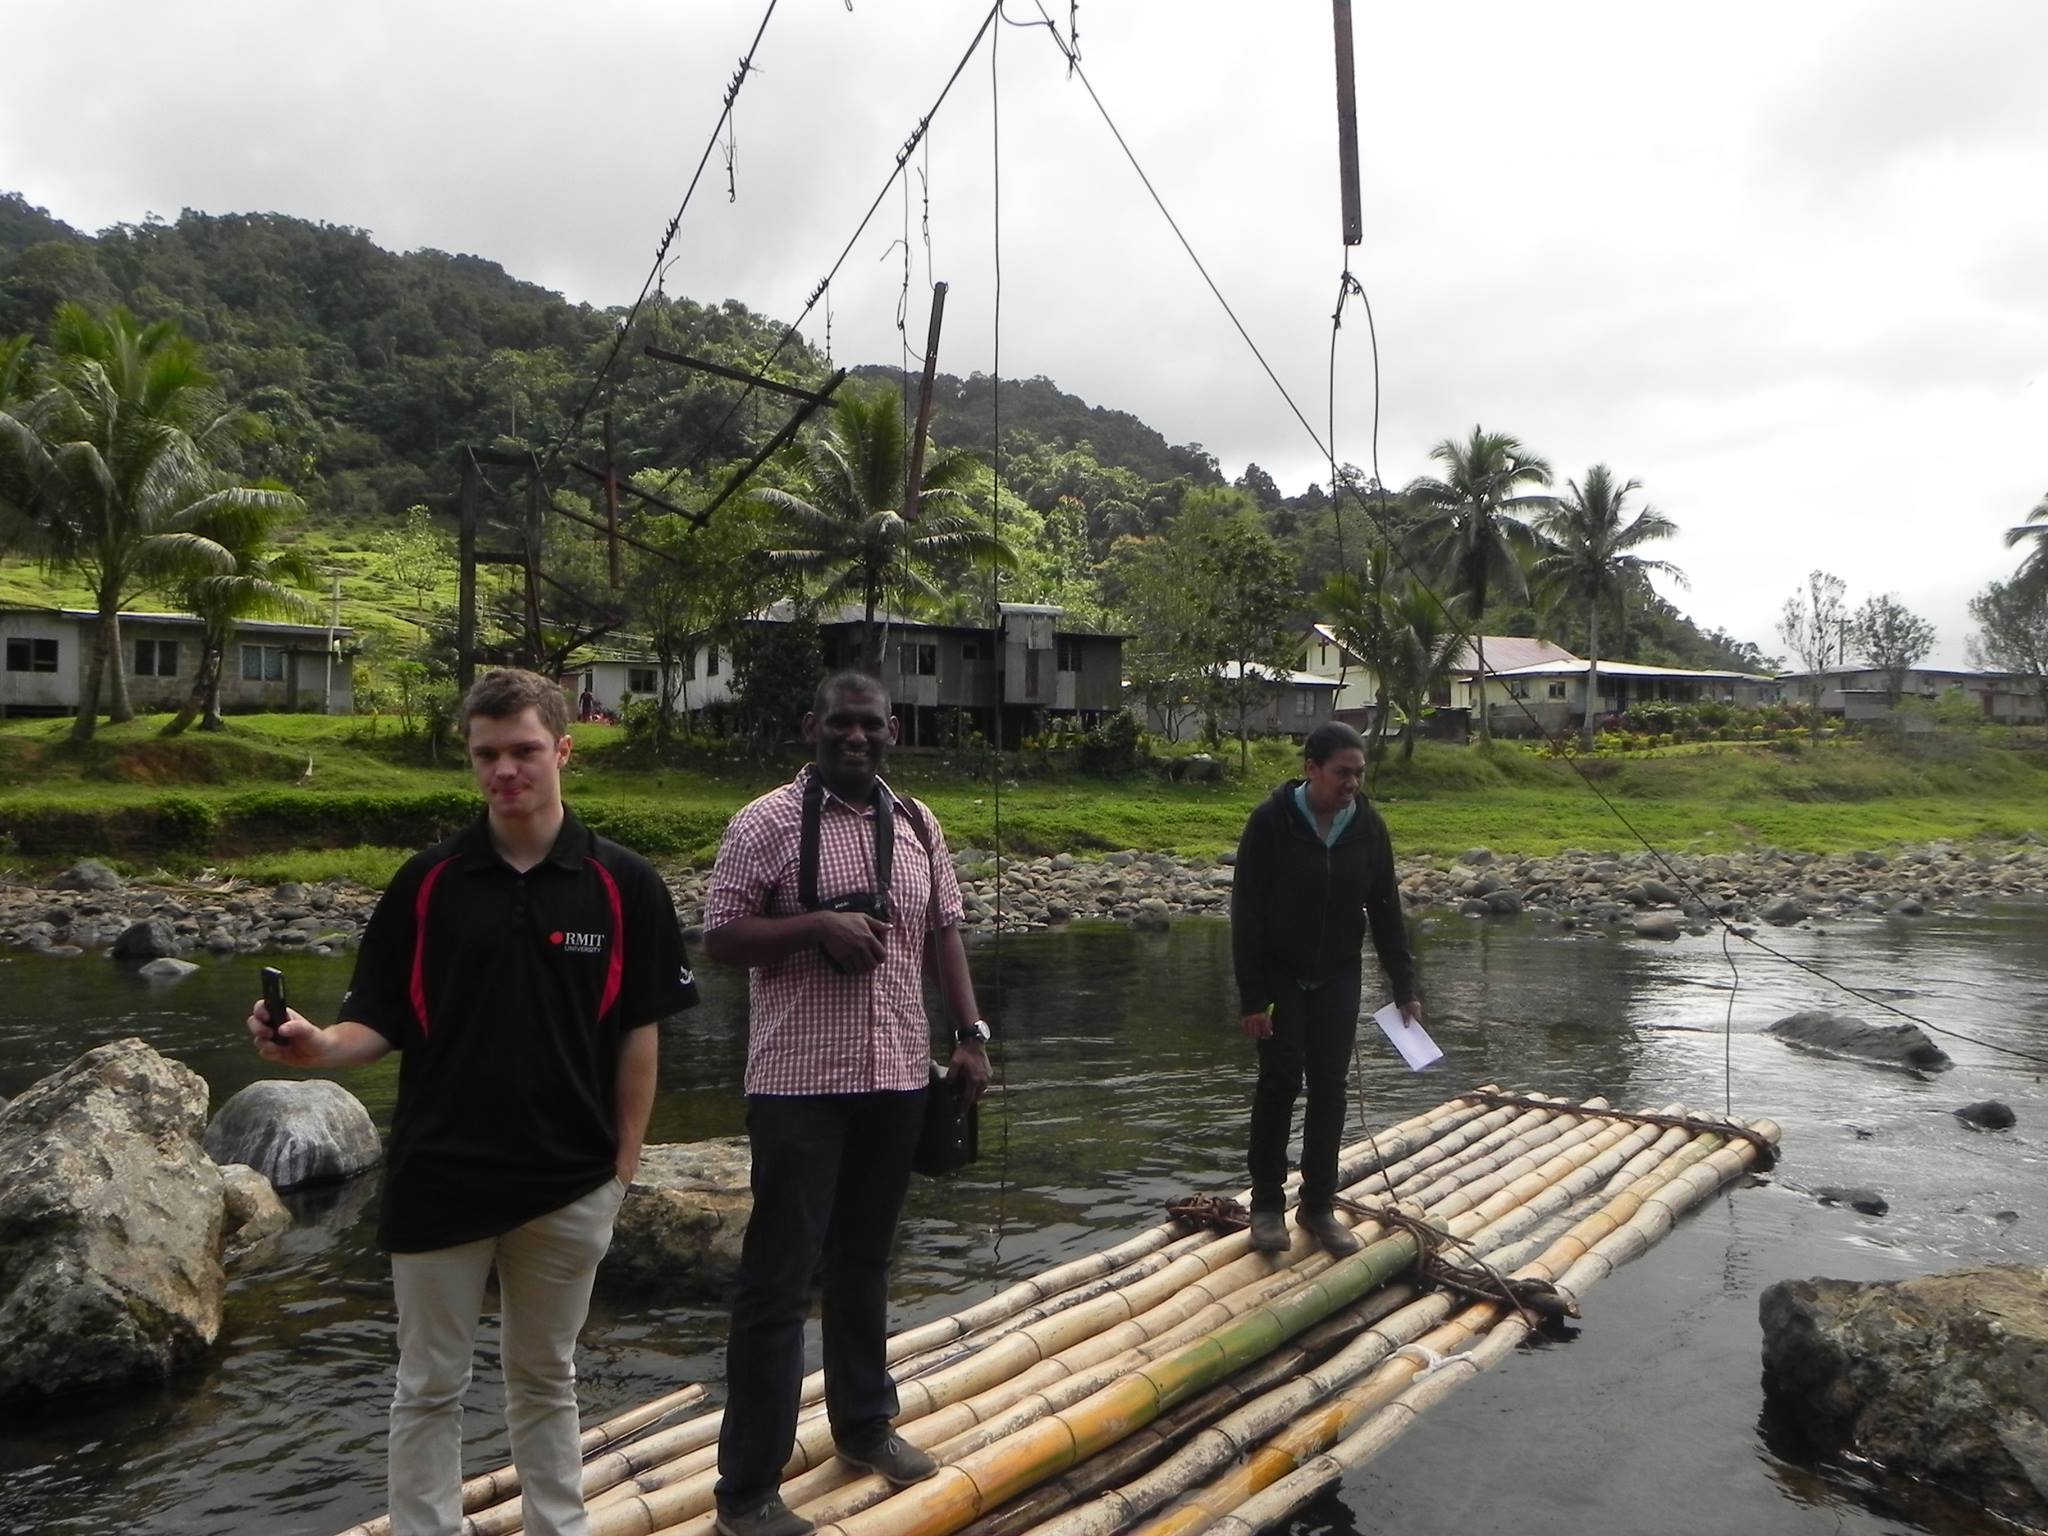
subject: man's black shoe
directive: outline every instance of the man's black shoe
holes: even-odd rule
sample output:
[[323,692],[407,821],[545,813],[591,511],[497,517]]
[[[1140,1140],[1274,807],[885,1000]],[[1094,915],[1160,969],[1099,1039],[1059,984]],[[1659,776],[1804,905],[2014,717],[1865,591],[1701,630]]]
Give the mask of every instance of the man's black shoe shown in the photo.
[[1301,1209],[1297,1213],[1297,1224],[1309,1233],[1332,1257],[1343,1257],[1356,1252],[1362,1247],[1361,1240],[1338,1220],[1333,1211]]
[[924,1451],[908,1443],[891,1428],[885,1426],[880,1432],[851,1442],[836,1442],[835,1447],[840,1458],[852,1464],[880,1475],[894,1488],[904,1488],[934,1476],[939,1468],[937,1462]]
[[771,1493],[764,1498],[741,1505],[718,1504],[713,1527],[720,1536],[809,1536],[817,1529],[813,1523],[790,1510],[779,1494]]
[[1255,1210],[1251,1213],[1250,1234],[1250,1246],[1253,1251],[1275,1253],[1288,1251],[1291,1243],[1286,1227],[1284,1212],[1270,1210]]

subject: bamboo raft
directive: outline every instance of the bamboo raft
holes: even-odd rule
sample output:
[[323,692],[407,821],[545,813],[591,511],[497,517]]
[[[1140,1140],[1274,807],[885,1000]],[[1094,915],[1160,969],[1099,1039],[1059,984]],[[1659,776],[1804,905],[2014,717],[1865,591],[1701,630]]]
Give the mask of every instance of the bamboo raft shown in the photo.
[[[1429,1407],[1511,1353],[1542,1322],[1534,1303],[1575,1313],[1587,1291],[1662,1237],[1684,1211],[1770,1156],[1780,1133],[1774,1122],[1614,1111],[1604,1099],[1510,1098],[1485,1087],[1347,1146],[1340,1161],[1341,1208],[1365,1246],[1335,1262],[1298,1229],[1286,1254],[1252,1253],[1247,1236],[1178,1218],[1019,1282],[963,1310],[891,1337],[887,1354],[900,1388],[899,1431],[942,1463],[937,1476],[900,1492],[834,1457],[819,1374],[805,1378],[796,1445],[780,1486],[785,1501],[832,1536],[1246,1536],[1279,1522],[1384,1450]],[[691,1386],[586,1431],[584,1483],[592,1536],[711,1536],[719,1411],[695,1411],[703,1389]],[[516,1475],[508,1467],[464,1484],[464,1536],[508,1536],[522,1529]],[[391,1536],[383,1517],[342,1536]],[[1515,1290],[1485,1278],[1486,1270],[1524,1284]]]

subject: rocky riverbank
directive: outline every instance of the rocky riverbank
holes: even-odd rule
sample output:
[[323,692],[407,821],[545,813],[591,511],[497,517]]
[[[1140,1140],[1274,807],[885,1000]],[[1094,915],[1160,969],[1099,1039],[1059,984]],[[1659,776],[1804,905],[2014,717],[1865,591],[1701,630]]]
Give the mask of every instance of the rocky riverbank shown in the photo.
[[[1657,940],[1706,930],[1713,920],[1784,925],[1976,909],[1992,902],[2048,898],[2048,849],[2036,844],[1963,845],[1941,842],[1901,851],[1820,855],[1766,848],[1733,854],[1663,856],[1572,851],[1529,858],[1474,848],[1448,862],[1402,859],[1397,872],[1410,915],[1455,914],[1474,919],[1526,916],[1561,929],[1590,923]],[[0,941],[59,956],[105,950],[135,962],[203,953],[335,952],[353,947],[379,893],[341,883],[254,887],[232,882],[133,880],[86,860],[46,884],[0,883]],[[1232,878],[1231,857],[1183,859],[1170,854],[1120,851],[1097,858],[1070,855],[999,860],[989,851],[965,846],[954,853],[970,928],[1032,929],[1081,920],[1107,920],[1160,929],[1181,916],[1227,914]],[[709,872],[683,869],[666,876],[686,925],[700,924]]]

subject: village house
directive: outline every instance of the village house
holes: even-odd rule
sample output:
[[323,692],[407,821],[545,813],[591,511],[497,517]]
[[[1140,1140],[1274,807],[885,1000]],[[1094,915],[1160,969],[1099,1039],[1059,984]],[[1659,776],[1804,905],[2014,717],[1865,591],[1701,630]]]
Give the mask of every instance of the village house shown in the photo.
[[[1317,725],[1332,718],[1339,689],[1336,679],[1312,671],[1266,667],[1256,663],[1228,662],[1207,669],[1209,676],[1224,683],[1228,702],[1221,707],[1218,724],[1226,734],[1234,736],[1238,728],[1235,685],[1242,676],[1261,686],[1245,722],[1246,735],[1254,740],[1277,736],[1302,741]],[[1154,704],[1146,709],[1145,728],[1170,740],[1188,739],[1200,731],[1209,710],[1194,699],[1182,699],[1169,706]]]
[[[2026,677],[1974,669],[1910,668],[1903,677],[1903,698],[1934,702],[1952,690],[1959,690],[1986,719],[2003,724],[2037,724],[2048,718],[2041,694]],[[1866,666],[1843,666],[1817,673],[1821,685],[1819,706],[1823,714],[1853,723],[1888,719],[1892,713],[1888,677],[1883,669]],[[1812,697],[1813,672],[1790,672],[1777,675],[1775,697],[1784,702],[1808,702]]]
[[[1490,729],[1497,735],[1553,735],[1582,726],[1586,716],[1589,675],[1595,664],[1573,657],[1507,669],[1491,669],[1486,690]],[[1621,715],[1631,707],[1649,702],[1695,704],[1709,701],[1752,708],[1776,700],[1777,680],[1771,676],[1724,670],[1675,668],[1603,659],[1597,665],[1597,695],[1593,711],[1598,719]],[[1487,660],[1492,663],[1491,641]]]
[[[1059,625],[1064,610],[1050,605],[1001,604],[997,629],[921,621],[882,611],[876,617],[882,632],[882,675],[891,690],[905,745],[920,745],[939,741],[945,716],[956,713],[992,739],[999,691],[1004,741],[1015,742],[1050,718],[1069,717],[1088,727],[1121,706],[1122,636],[1071,630]],[[616,714],[625,696],[648,697],[660,693],[659,664],[650,651],[621,647],[594,649],[565,679],[593,694],[599,707]],[[714,644],[696,647],[670,680],[673,708],[696,714],[731,697],[732,659]],[[848,603],[821,616],[825,666],[833,670],[861,665],[864,615],[860,606]],[[788,623],[794,607],[784,599],[755,615],[750,625]]]
[[[223,711],[290,710],[338,714],[353,713],[352,676],[357,638],[350,627],[238,620],[223,670],[220,693]],[[4,645],[4,670],[0,670],[0,716],[69,715],[78,709],[99,618],[90,609],[0,607],[0,645]],[[187,613],[125,612],[120,616],[122,651],[131,701],[139,713],[175,710],[189,697],[201,659],[201,620]]]

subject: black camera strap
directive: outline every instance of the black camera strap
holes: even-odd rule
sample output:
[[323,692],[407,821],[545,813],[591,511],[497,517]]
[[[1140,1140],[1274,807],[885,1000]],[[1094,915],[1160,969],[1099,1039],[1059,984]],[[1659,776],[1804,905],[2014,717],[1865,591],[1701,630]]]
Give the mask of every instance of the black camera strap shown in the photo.
[[[814,771],[807,779],[802,800],[798,881],[798,899],[804,911],[817,911],[820,906],[818,884],[821,849],[822,817],[825,787]],[[893,872],[895,794],[878,777],[873,811],[874,871],[876,894],[886,899],[890,895]],[[921,815],[913,804],[904,800],[901,807],[929,861],[933,854]]]

